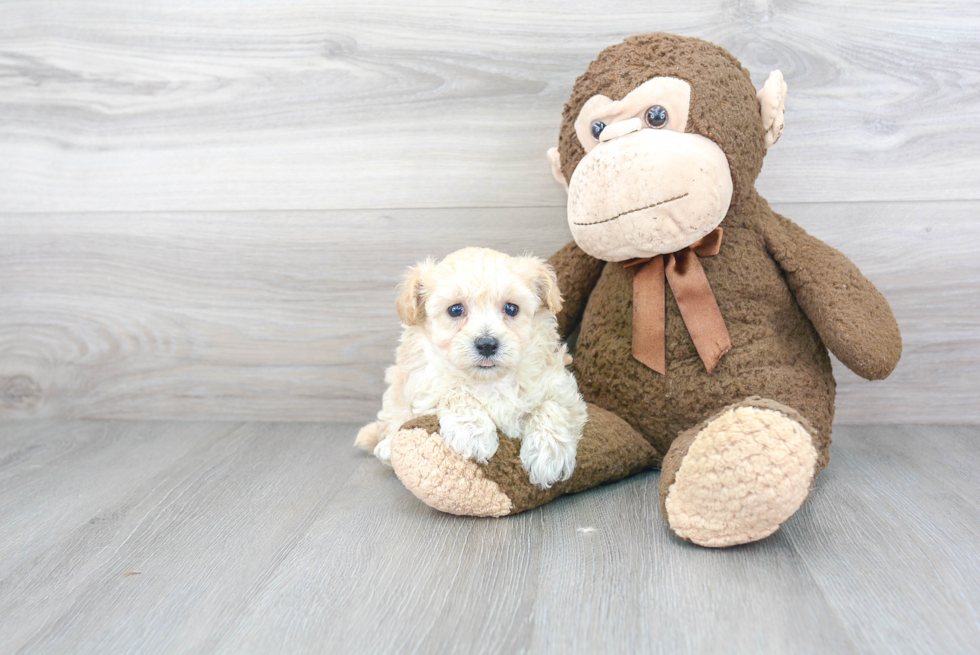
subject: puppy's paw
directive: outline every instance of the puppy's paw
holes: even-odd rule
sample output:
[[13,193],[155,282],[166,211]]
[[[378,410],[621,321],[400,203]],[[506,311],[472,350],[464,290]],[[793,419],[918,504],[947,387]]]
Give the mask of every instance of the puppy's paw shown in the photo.
[[359,430],[354,443],[355,446],[364,450],[373,450],[379,443],[382,439],[382,433],[384,424],[380,421],[375,421],[364,426]]
[[391,466],[391,438],[386,438],[379,442],[374,449],[373,454],[384,464]]
[[492,419],[484,412],[475,412],[464,415],[449,413],[440,418],[440,434],[444,442],[463,457],[485,464],[495,453],[499,444],[497,433],[497,428]]
[[554,483],[569,479],[574,471],[576,462],[577,443],[565,441],[545,431],[536,431],[525,435],[521,445],[520,456],[522,464],[529,474],[530,482],[544,489],[550,488]]

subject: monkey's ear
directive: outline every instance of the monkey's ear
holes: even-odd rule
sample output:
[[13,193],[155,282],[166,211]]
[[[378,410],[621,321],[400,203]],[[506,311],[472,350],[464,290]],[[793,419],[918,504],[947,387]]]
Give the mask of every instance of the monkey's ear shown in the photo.
[[541,306],[556,314],[561,310],[562,302],[556,273],[551,265],[536,257],[526,255],[521,258],[527,268],[527,276],[531,283],[532,289],[541,302]]
[[784,115],[785,101],[788,88],[781,72],[777,70],[770,73],[762,89],[758,90],[757,97],[760,102],[760,109],[763,126],[766,131],[765,136],[765,145],[766,149],[770,148],[781,136],[784,126]]
[[566,191],[568,190],[568,185],[562,172],[561,165],[561,160],[559,152],[556,147],[553,147],[548,150],[546,154],[551,166],[553,175],[558,182],[562,184]]
[[398,295],[395,303],[396,311],[402,323],[408,326],[419,325],[425,320],[425,289],[423,281],[427,273],[436,265],[433,259],[429,258],[408,269],[401,284],[398,288]]

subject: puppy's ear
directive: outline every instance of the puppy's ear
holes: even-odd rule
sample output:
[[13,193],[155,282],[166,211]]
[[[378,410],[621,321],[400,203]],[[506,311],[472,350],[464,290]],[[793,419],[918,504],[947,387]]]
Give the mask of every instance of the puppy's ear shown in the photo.
[[395,305],[398,316],[402,323],[409,326],[421,324],[425,319],[425,290],[424,281],[429,271],[436,265],[433,259],[429,258],[408,269],[398,289],[398,294]]
[[562,307],[562,300],[555,271],[550,264],[536,257],[526,255],[521,258],[524,262],[532,288],[544,307],[556,315]]

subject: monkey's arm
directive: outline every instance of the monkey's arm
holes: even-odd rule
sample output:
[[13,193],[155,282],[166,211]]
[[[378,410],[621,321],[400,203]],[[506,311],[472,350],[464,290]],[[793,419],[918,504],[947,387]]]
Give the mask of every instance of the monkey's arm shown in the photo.
[[563,302],[561,311],[557,315],[559,333],[562,339],[566,339],[578,325],[582,318],[588,298],[596,284],[606,263],[588,255],[572,241],[550,257],[547,262],[555,269]]
[[898,363],[902,350],[902,340],[897,322],[886,299],[846,256],[806,232],[793,222],[773,212],[766,231],[767,248],[782,268],[799,304],[814,325],[823,342],[838,359],[854,372],[869,380],[882,379],[888,376]]

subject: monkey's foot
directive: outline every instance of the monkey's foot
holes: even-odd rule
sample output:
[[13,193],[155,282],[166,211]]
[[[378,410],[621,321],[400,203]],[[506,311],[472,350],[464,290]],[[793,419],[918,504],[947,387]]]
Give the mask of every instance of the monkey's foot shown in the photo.
[[725,547],[760,540],[770,535],[792,516],[808,497],[816,475],[817,455],[809,423],[795,410],[774,401],[753,397],[738,404],[729,406],[706,422],[681,434],[673,443],[663,462],[660,492],[662,511],[671,529],[679,536],[702,546]]
[[[445,444],[438,432],[439,424],[436,416],[426,416],[409,422],[394,436],[392,443],[392,462],[396,475],[413,494],[428,505],[438,510],[456,515],[500,517],[513,512],[513,503],[497,483],[485,476],[481,468],[476,462],[466,459]],[[497,458],[501,454],[498,446]]]
[[588,405],[589,418],[578,446],[575,471],[569,480],[557,483],[547,490],[531,484],[520,459],[520,442],[499,434],[499,449],[485,466],[466,459],[445,445],[438,433],[439,423],[435,416],[420,417],[406,423],[392,440],[391,462],[397,476],[410,491],[426,504],[440,511],[458,515],[500,517],[532,509],[565,494],[574,493],[623,478],[658,464],[660,459],[654,448],[625,422],[605,410]]

